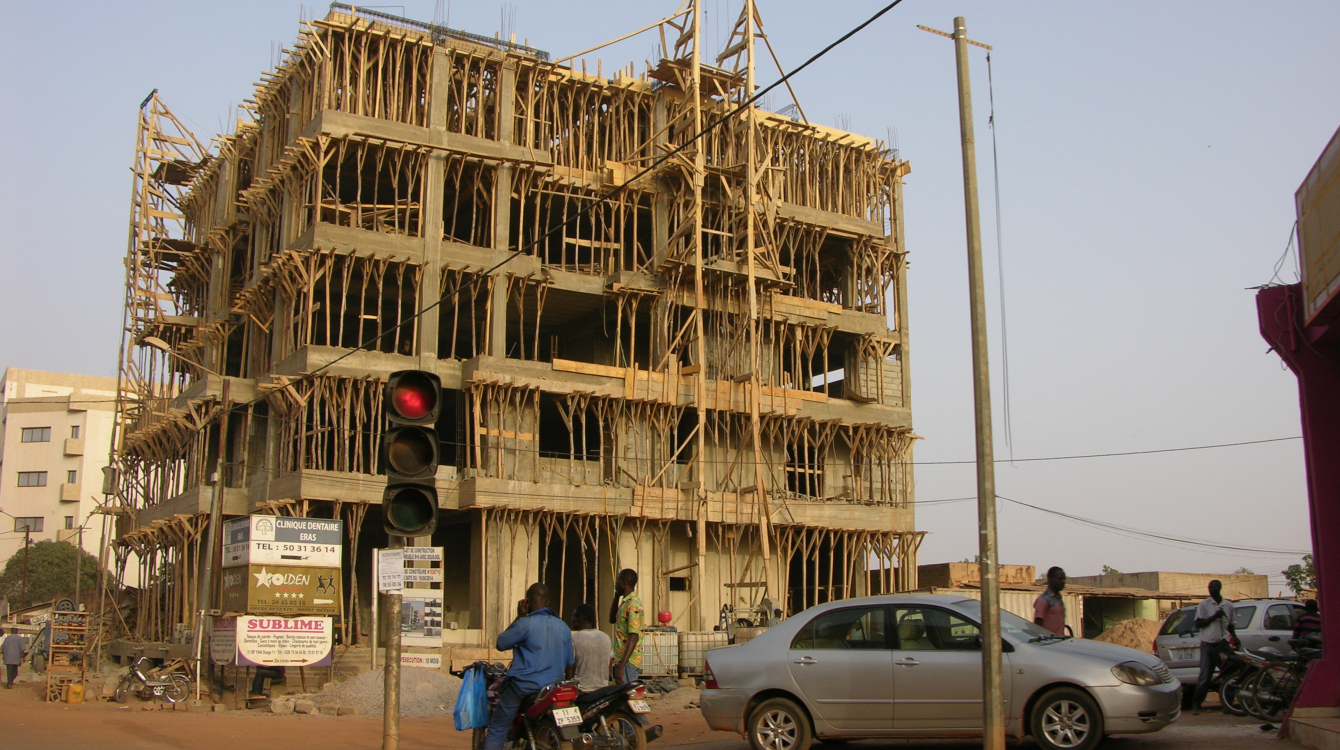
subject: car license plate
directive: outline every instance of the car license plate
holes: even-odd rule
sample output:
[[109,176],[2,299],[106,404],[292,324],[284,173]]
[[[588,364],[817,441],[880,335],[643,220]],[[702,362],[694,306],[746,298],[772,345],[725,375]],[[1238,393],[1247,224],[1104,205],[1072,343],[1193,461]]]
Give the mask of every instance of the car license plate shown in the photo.
[[1197,660],[1199,657],[1199,648],[1175,648],[1170,650],[1173,661],[1186,661]]
[[640,714],[650,713],[649,704],[643,700],[629,700],[629,708],[635,713]]
[[553,711],[555,723],[560,727],[576,725],[581,723],[581,713],[579,709],[575,707],[570,707],[566,708],[555,708]]

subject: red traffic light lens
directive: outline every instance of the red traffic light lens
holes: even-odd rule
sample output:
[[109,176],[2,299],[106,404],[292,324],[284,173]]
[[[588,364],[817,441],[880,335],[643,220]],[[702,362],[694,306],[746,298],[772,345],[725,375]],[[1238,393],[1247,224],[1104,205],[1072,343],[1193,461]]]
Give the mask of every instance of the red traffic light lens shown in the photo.
[[402,418],[414,420],[422,419],[436,408],[436,391],[431,384],[421,379],[406,377],[397,383],[392,395],[392,406]]

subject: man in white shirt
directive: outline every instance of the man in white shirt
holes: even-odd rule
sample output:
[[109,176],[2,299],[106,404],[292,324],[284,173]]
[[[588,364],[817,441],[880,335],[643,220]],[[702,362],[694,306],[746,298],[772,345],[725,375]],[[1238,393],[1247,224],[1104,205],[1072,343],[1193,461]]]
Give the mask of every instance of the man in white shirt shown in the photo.
[[1222,583],[1218,580],[1211,580],[1208,585],[1209,596],[1197,606],[1195,624],[1200,630],[1200,653],[1199,676],[1192,703],[1192,714],[1199,714],[1215,672],[1225,654],[1233,651],[1229,637],[1237,638],[1233,622],[1233,602],[1223,599],[1221,593]]
[[590,692],[607,686],[613,662],[613,650],[610,636],[596,628],[596,614],[593,606],[589,604],[581,604],[576,607],[572,616],[572,641],[575,661],[568,678],[576,677],[581,692]]

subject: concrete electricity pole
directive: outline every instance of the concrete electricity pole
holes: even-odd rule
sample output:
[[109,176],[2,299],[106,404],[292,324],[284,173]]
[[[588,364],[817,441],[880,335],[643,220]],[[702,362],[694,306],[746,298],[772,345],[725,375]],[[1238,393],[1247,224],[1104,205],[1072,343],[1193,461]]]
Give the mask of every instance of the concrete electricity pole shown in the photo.
[[[402,591],[385,594],[387,605],[384,609],[386,613],[387,633],[384,666],[384,687],[383,750],[398,750],[401,653],[401,618],[403,602]],[[391,534],[387,548],[394,549],[403,548],[405,538]]]
[[994,464],[988,358],[979,213],[968,55],[968,44],[990,49],[987,45],[967,40],[965,18],[956,17],[952,35],[922,26],[924,30],[952,38],[955,44],[963,160],[973,365],[973,383],[975,410],[979,532],[979,566],[981,582],[984,750],[1005,750],[1003,697],[1002,646],[1000,623]]

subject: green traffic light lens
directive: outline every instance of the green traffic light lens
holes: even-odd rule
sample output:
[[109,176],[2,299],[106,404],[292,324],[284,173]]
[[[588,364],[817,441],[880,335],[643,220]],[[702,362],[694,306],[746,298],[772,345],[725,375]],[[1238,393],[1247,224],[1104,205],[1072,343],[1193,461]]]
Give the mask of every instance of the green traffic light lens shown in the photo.
[[403,533],[412,535],[428,527],[436,519],[437,509],[435,502],[423,492],[415,488],[404,488],[394,494],[387,502],[385,509],[385,517],[394,528]]

